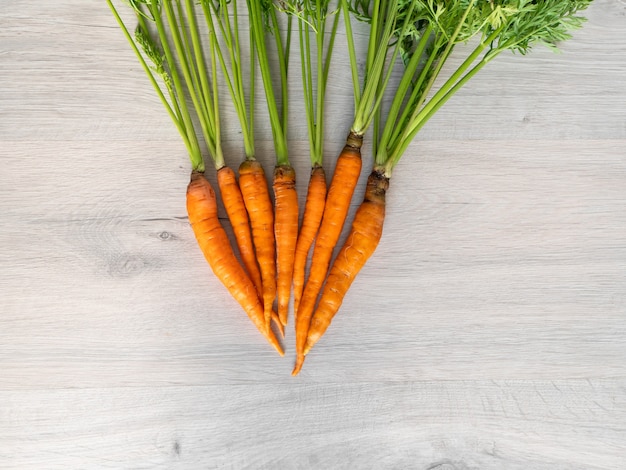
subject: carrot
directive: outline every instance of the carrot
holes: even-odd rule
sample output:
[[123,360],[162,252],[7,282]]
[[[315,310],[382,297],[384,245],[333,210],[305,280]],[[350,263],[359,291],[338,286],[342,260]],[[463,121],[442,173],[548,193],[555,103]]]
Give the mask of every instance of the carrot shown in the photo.
[[330,271],[316,310],[311,320],[304,350],[305,356],[327,329],[338,310],[347,291],[357,275],[376,248],[382,235],[385,212],[385,195],[388,188],[389,178],[385,176],[382,171],[375,170],[369,175],[363,203],[358,208],[350,231],[344,244],[337,256]]
[[297,319],[297,313],[304,285],[306,264],[309,251],[321,222],[324,210],[327,188],[325,173],[323,167],[319,165],[315,165],[312,169],[307,194],[302,223],[297,241],[294,261],[293,276],[294,304],[294,313]]
[[217,213],[217,205],[215,192],[208,181],[202,173],[193,171],[187,190],[187,208],[189,220],[200,248],[216,276],[224,285],[241,306],[255,325],[278,352],[283,355],[283,350],[275,335],[267,326],[263,309],[254,285],[238,261],[232,249],[227,235],[219,221]]
[[234,172],[231,168],[224,166],[217,171],[217,179],[223,203],[232,226],[241,257],[247,272],[254,284],[256,288],[258,295],[262,297],[263,293],[262,288],[261,276],[257,261],[253,243],[249,220],[242,194]]
[[255,160],[247,159],[239,166],[239,184],[246,208],[249,215],[256,254],[261,274],[262,284],[262,296],[266,328],[269,329],[273,304],[276,294],[276,275],[275,252],[274,223],[274,215],[264,171],[260,163]]
[[298,198],[295,186],[295,172],[291,166],[282,166],[275,167],[273,187],[275,196],[275,232],[277,263],[277,288],[278,314],[280,321],[283,325],[287,325],[288,309],[291,289],[295,250],[298,234]]
[[[297,364],[303,361],[304,349],[310,321],[319,292],[326,277],[334,248],[340,236],[354,190],[360,174],[362,163],[360,150],[363,138],[351,132],[343,149],[338,159],[328,192],[321,224],[317,237],[311,262],[310,274],[305,286],[303,294],[298,307],[296,322],[296,342]],[[294,368],[294,375],[298,372]]]
[[[297,359],[293,374],[297,374],[304,359],[304,349],[310,321],[318,295],[327,274],[333,251],[341,233],[361,168],[360,150],[364,135],[379,111],[382,98],[378,92],[386,86],[391,78],[393,66],[396,60],[399,47],[387,47],[395,29],[393,25],[394,19],[385,23],[378,20],[382,13],[371,18],[369,37],[363,81],[359,83],[359,66],[350,23],[350,3],[343,0],[340,4],[345,22],[349,57],[352,76],[354,101],[355,106],[354,117],[344,149],[338,160],[328,193],[322,221],[317,238],[311,263],[310,275],[298,306],[296,330],[296,349]],[[373,10],[390,8],[394,12],[393,6],[397,3],[374,2]],[[409,1],[408,17],[415,6]],[[389,50],[393,51],[391,58],[387,57]]]
[[[283,325],[287,324],[288,309],[292,280],[293,263],[298,227],[298,201],[295,186],[295,172],[289,161],[287,136],[288,122],[288,95],[287,77],[291,36],[291,14],[286,17],[286,32],[283,37],[277,12],[283,10],[271,2],[260,2],[256,0],[247,0],[251,35],[251,43],[258,59],[259,70],[261,74],[276,158],[273,187],[275,195],[275,210],[274,231],[277,257],[274,274],[278,273],[278,280],[273,279],[274,294],[278,296],[278,316]],[[274,43],[277,62],[272,61],[270,57],[270,45]],[[265,290],[266,279],[262,268],[262,277]],[[261,265],[260,253],[257,245],[257,256]],[[279,90],[274,90],[277,83]]]
[[[248,215],[238,182],[237,183],[234,171],[230,168],[225,166],[221,168],[217,171],[217,178],[223,202],[233,229],[241,257],[248,274],[255,286],[258,295],[262,302],[263,294],[261,276],[256,257],[250,226]],[[277,313],[272,310],[271,319],[276,325],[283,338],[284,336],[284,326],[281,322]]]
[[334,8],[333,2],[328,0],[315,1],[287,0],[288,4],[296,14],[299,35],[301,72],[305,110],[309,139],[311,170],[302,222],[297,242],[293,269],[294,313],[296,318],[304,286],[306,265],[308,254],[320,225],[324,211],[327,188],[326,177],[322,166],[324,154],[324,144],[326,91],[334,42],[340,18],[339,9]]

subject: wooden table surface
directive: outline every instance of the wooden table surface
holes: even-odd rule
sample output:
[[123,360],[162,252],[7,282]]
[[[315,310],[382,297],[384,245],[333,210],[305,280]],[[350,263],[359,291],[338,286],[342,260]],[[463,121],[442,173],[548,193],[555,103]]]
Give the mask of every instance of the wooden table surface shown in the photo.
[[[432,119],[419,135],[394,173],[388,196],[388,215],[381,244],[354,284],[330,330],[310,355],[300,376],[290,377],[294,356],[292,325],[288,327],[285,358],[274,353],[212,274],[200,254],[187,221],[184,198],[190,168],[185,149],[103,0],[4,1],[0,24],[0,469],[283,469],[577,470],[626,468],[626,1],[596,0],[586,14],[590,21],[555,53],[540,47],[525,57],[506,54],[488,66]],[[330,174],[352,119],[350,71],[337,60],[329,89],[326,169]],[[292,76],[290,150],[302,202],[308,178],[308,147],[296,69]],[[228,163],[237,166],[243,153],[233,113],[225,112],[224,132]],[[271,133],[261,113],[257,131],[259,158],[268,172],[273,166]],[[363,183],[371,165],[370,142],[365,139],[363,175],[351,211],[363,196]]]

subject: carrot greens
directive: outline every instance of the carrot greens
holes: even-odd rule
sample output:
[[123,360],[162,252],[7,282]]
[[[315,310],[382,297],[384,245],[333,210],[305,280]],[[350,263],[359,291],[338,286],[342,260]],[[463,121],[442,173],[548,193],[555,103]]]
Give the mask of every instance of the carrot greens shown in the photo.
[[[258,63],[262,78],[276,154],[277,165],[289,165],[287,137],[288,109],[288,96],[287,77],[290,47],[292,24],[291,16],[287,16],[287,25],[286,36],[283,40],[281,34],[279,20],[277,13],[278,10],[271,0],[247,0],[250,25],[252,36],[252,44],[258,58]],[[272,63],[270,53],[275,51],[275,56],[278,66],[278,73],[280,89],[280,105],[275,91],[272,76]],[[266,35],[274,39],[275,50],[270,50],[266,42]]]
[[[240,33],[240,16],[237,1],[225,0],[201,0],[200,2],[209,32],[216,35],[215,43],[216,43],[215,51],[222,72],[222,76],[227,86],[230,96],[241,126],[243,142],[246,158],[255,159],[254,117],[255,91],[254,83],[255,77],[255,58],[254,51],[250,50],[246,56],[242,48],[242,39]],[[253,44],[252,38],[253,30],[249,34],[249,45]],[[247,96],[245,75],[248,74],[247,87]],[[246,59],[250,61],[246,68]]]
[[[392,91],[393,102],[386,116],[383,130],[375,136],[375,164],[389,175],[417,134],[430,118],[460,89],[488,63],[503,52],[511,51],[526,55],[534,45],[542,44],[556,50],[558,42],[569,38],[573,29],[579,28],[584,20],[578,13],[589,5],[592,0],[548,0],[544,1],[520,0],[450,0],[445,2],[430,0],[397,0],[396,4],[399,11],[407,8],[406,3],[414,4],[413,28],[396,29],[394,34],[397,42],[402,47],[405,66],[402,78],[396,90]],[[443,66],[454,50],[465,55],[463,62],[454,70],[446,75],[442,74]]]
[[[299,37],[301,71],[304,106],[306,116],[309,140],[310,157],[312,166],[321,165],[323,160],[324,146],[324,115],[326,90],[332,55],[340,17],[336,3],[332,0],[287,0],[283,6],[288,13],[296,17]],[[330,33],[327,26],[331,18]]]
[[[198,135],[201,135],[217,170],[225,165],[221,143],[221,132],[217,86],[215,55],[216,46],[213,34],[208,36],[208,55],[197,24],[195,7],[193,0],[130,0],[128,3],[134,12],[138,23],[133,36],[129,31],[111,0],[107,2],[165,108],[176,126],[189,152],[193,170],[203,172],[204,168]],[[204,58],[210,56],[211,66],[208,70]],[[187,98],[191,100],[193,111],[188,107]]]

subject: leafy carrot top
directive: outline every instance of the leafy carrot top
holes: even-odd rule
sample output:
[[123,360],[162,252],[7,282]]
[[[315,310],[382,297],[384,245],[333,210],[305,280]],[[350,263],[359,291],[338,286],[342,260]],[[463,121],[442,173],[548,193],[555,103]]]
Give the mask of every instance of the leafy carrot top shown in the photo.
[[[590,6],[591,0],[344,0],[344,7],[352,12],[356,18],[369,22],[371,28],[370,43],[366,65],[366,81],[369,77],[368,71],[387,63],[392,68],[397,55],[402,59],[404,70],[401,80],[393,90],[388,89],[387,75],[376,74],[377,86],[370,85],[361,95],[356,91],[358,116],[365,116],[362,100],[369,99],[368,109],[374,112],[375,128],[374,144],[375,162],[389,176],[410,143],[423,126],[443,104],[489,62],[506,50],[526,55],[534,45],[542,44],[556,50],[559,42],[569,38],[572,30],[579,28],[585,20],[576,13]],[[442,77],[443,65],[459,44],[470,44],[474,47],[464,47],[465,59],[457,69]],[[393,103],[384,117],[379,104],[387,92]]]

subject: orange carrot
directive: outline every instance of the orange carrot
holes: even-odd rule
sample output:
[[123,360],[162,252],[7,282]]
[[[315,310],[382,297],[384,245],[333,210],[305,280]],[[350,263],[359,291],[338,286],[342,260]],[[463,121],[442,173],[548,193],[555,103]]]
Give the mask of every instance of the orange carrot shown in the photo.
[[[249,220],[242,194],[236,179],[234,171],[228,167],[223,167],[217,171],[217,178],[220,189],[222,200],[229,218],[236,239],[240,254],[247,272],[254,284],[258,295],[262,302],[263,296],[261,276],[257,262],[251,233]],[[278,314],[272,310],[272,320],[276,325],[284,339],[284,325],[280,322]]]
[[274,216],[264,171],[260,163],[251,159],[246,159],[239,167],[240,178],[239,182],[244,201],[250,220],[258,264],[261,272],[264,314],[266,327],[269,331],[273,304],[276,294],[276,273],[274,227]]
[[259,297],[263,294],[262,287],[261,276],[257,262],[251,233],[249,220],[242,194],[234,172],[230,167],[224,166],[217,171],[217,179],[223,203],[232,226],[242,260],[248,274],[256,287]]
[[360,174],[362,164],[360,150],[363,138],[351,132],[343,149],[338,159],[328,192],[321,224],[316,240],[311,265],[310,272],[298,309],[296,320],[296,346],[297,360],[294,375],[298,372],[304,357],[304,348],[311,318],[317,298],[327,273],[334,248],[339,238],[348,212],[351,199]]
[[272,330],[267,328],[263,307],[257,293],[254,285],[235,256],[226,233],[219,221],[217,213],[217,204],[215,192],[208,181],[202,173],[194,171],[187,189],[187,208],[189,220],[200,248],[216,276],[238,302],[255,325],[278,352],[283,355],[283,350]]
[[301,228],[298,236],[295,254],[293,272],[294,308],[294,313],[297,319],[297,313],[304,285],[306,264],[309,251],[321,222],[324,209],[327,189],[325,173],[323,167],[319,165],[314,165],[311,171]]
[[337,256],[330,271],[316,310],[311,320],[304,350],[305,356],[327,329],[338,310],[347,291],[357,275],[376,248],[382,235],[385,212],[385,195],[388,188],[389,180],[382,172],[374,170],[369,177],[364,200],[356,213],[351,229],[345,242]]
[[280,165],[275,167],[273,187],[275,196],[275,223],[274,227],[276,244],[277,268],[277,286],[278,314],[280,321],[283,325],[287,325],[289,299],[291,290],[295,248],[298,235],[298,198],[295,186],[295,170],[289,165]]

